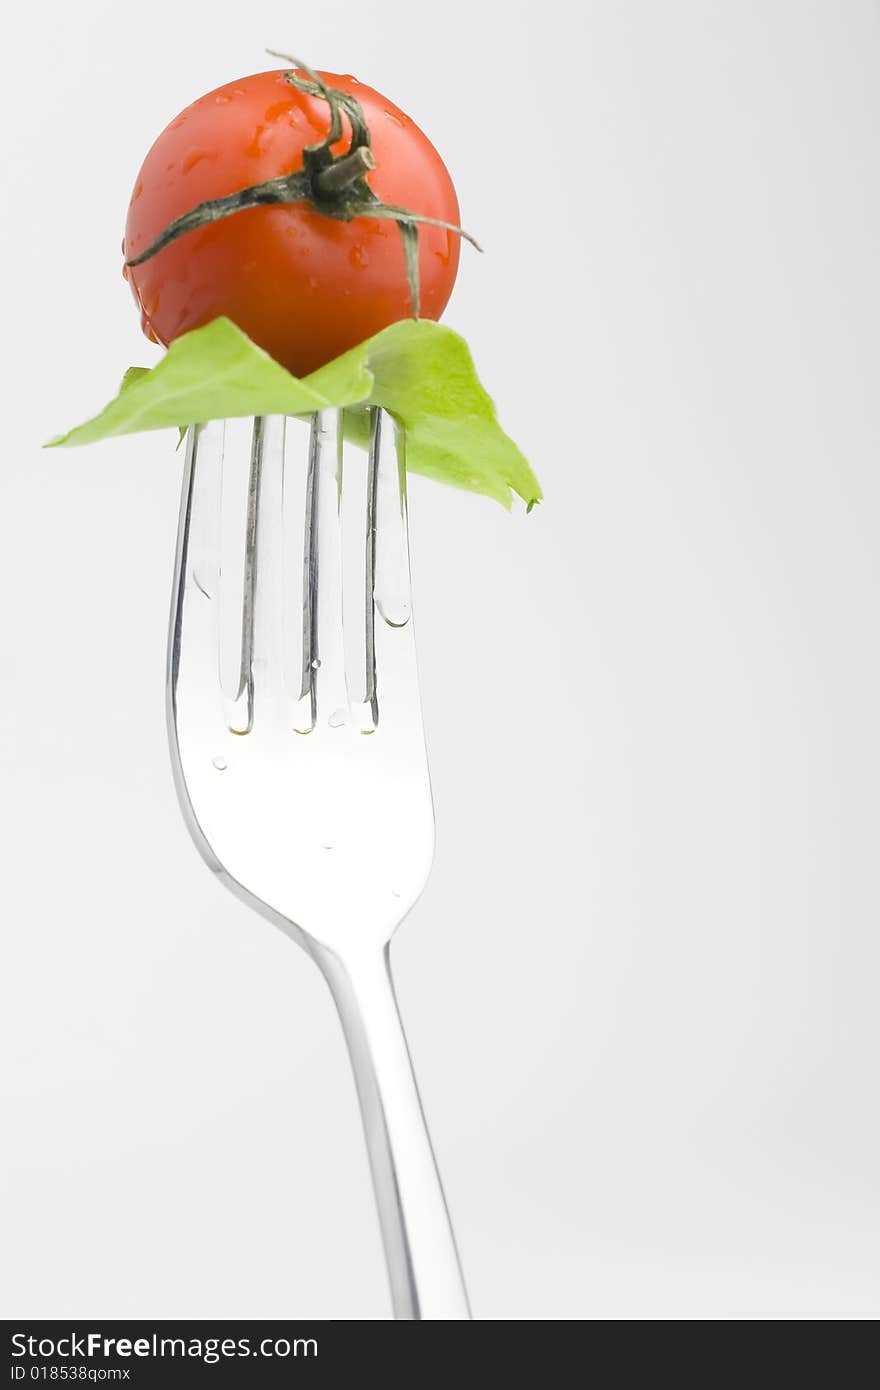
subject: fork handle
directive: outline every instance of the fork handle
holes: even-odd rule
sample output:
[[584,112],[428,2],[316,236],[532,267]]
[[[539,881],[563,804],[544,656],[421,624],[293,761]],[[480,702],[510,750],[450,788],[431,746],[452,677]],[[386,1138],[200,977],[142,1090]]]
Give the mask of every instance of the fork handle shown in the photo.
[[387,949],[343,962],[337,955],[321,949],[317,956],[340,1016],[353,1068],[366,1140],[390,1284],[394,1318],[400,1320],[459,1320],[471,1317],[451,1224],[422,1108],[396,1000]]

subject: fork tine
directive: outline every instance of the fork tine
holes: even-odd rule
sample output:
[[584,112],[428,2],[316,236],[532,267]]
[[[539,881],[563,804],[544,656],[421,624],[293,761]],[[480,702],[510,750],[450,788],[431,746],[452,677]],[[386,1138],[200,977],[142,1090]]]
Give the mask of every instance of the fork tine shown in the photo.
[[367,484],[365,571],[364,655],[365,703],[369,704],[374,729],[378,722],[378,711],[376,695],[375,610],[376,538],[377,520],[378,470],[381,437],[381,412],[374,408],[371,412],[371,421]]
[[375,540],[373,526],[376,454],[372,444],[375,430],[373,425],[368,456],[366,460],[361,450],[351,443],[345,447],[343,469],[344,484],[341,505],[341,522],[343,538],[343,631],[346,684],[352,727],[363,734],[374,733],[376,725],[373,579],[375,559]]
[[404,445],[402,434],[391,417],[380,413],[373,438],[372,459],[371,541],[373,548],[373,645],[372,662],[374,674],[373,702],[377,729],[391,722],[396,730],[396,742],[405,726],[409,731],[410,752],[423,740],[412,607]]
[[312,517],[316,484],[316,462],[311,440],[315,425],[314,419],[310,421],[304,489],[302,479],[302,459],[294,454],[290,431],[285,452],[283,480],[284,568],[284,587],[286,599],[285,654],[285,685],[292,704],[291,726],[300,733],[310,733],[314,727],[316,710],[313,660],[316,659],[310,595],[312,562],[311,549]]
[[216,421],[189,429],[187,442],[186,471],[189,487],[184,486],[184,498],[187,506],[186,537],[191,565],[191,578],[204,595],[211,600],[217,599],[219,587],[219,524],[220,482],[225,439],[225,421]]
[[371,489],[370,520],[373,550],[373,594],[379,614],[390,627],[399,628],[406,626],[411,616],[411,594],[407,510],[406,479],[402,444],[393,420],[377,410],[373,412],[370,457],[372,478]]
[[314,415],[311,432],[304,573],[307,612],[303,623],[309,634],[303,648],[310,656],[307,674],[315,719],[339,727],[349,722],[350,712],[345,676],[345,657],[342,621],[342,538],[340,520],[340,506],[342,491],[342,438],[339,412],[328,410]]
[[285,545],[283,513],[284,474],[287,446],[287,423],[284,417],[272,416],[255,419],[251,457],[251,474],[248,499],[247,569],[249,581],[244,588],[244,658],[253,692],[253,725],[284,721],[286,717],[285,658],[286,618],[284,553]]
[[221,467],[219,545],[218,668],[226,726],[237,735],[249,733],[253,723],[253,682],[252,669],[254,600],[256,570],[256,536],[262,449],[262,424],[260,420],[233,419],[226,422]]
[[224,421],[216,421],[190,428],[187,439],[172,602],[171,641],[168,648],[169,688],[173,712],[179,699],[191,689],[215,688],[219,702],[217,678],[218,624],[217,614],[220,579],[220,478],[225,436]]

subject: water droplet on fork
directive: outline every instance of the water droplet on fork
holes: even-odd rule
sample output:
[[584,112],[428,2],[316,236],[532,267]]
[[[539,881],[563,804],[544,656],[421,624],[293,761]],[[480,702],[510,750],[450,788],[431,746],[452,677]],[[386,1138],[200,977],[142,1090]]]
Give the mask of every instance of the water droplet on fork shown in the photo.
[[226,760],[221,756],[217,756],[212,759],[212,766],[219,771],[223,771],[227,769],[228,765]]
[[202,578],[195,568],[192,569],[192,578],[196,587],[206,599],[211,600],[213,596],[208,582]]
[[321,667],[321,662],[320,658],[314,658],[310,663],[312,669],[317,670]]
[[382,598],[376,597],[376,607],[384,621],[391,627],[398,628],[405,627],[409,620],[411,611],[408,596],[403,591],[387,595]]
[[348,711],[344,709],[340,708],[331,713],[328,720],[329,727],[336,728],[342,727],[348,723]]

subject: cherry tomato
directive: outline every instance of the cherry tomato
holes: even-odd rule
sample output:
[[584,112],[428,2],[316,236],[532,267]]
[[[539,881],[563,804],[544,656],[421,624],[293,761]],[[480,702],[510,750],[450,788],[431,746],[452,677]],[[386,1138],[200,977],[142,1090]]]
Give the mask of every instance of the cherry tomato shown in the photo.
[[[125,269],[148,337],[165,345],[181,334],[225,314],[293,374],[303,376],[412,311],[400,230],[393,221],[362,217],[347,223],[329,218],[303,203],[250,208],[185,234],[138,266]],[[126,260],[143,252],[170,222],[205,201],[301,168],[303,146],[322,141],[330,127],[327,102],[295,90],[279,71],[270,71],[227,84],[198,99],[169,124],[151,148],[138,175],[128,212],[123,250]],[[458,226],[459,208],[451,178],[437,151],[413,121],[383,96],[349,76],[321,73],[327,84],[352,94],[360,103],[370,130],[377,167],[368,174],[369,185],[381,200]],[[459,262],[459,236],[442,228],[420,226],[421,317],[439,319],[451,293]],[[347,117],[345,135],[333,153],[345,151],[349,135]]]

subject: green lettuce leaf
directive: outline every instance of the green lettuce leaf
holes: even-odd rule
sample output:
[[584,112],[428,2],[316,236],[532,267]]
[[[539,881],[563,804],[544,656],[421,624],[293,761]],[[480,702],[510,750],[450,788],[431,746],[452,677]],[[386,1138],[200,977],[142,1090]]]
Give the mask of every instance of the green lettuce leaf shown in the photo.
[[48,442],[50,447],[88,444],[112,436],[171,427],[180,429],[212,419],[275,414],[306,416],[320,409],[343,408],[346,435],[363,446],[368,438],[367,408],[372,404],[387,409],[405,429],[407,469],[493,498],[509,508],[513,491],[531,508],[542,496],[539,484],[523,454],[501,428],[492,402],[479,381],[466,342],[449,328],[427,320],[397,322],[303,379],[295,378],[227,319],[220,318],[177,339],[154,369],[131,367],[125,374],[118,395],[95,417]]

